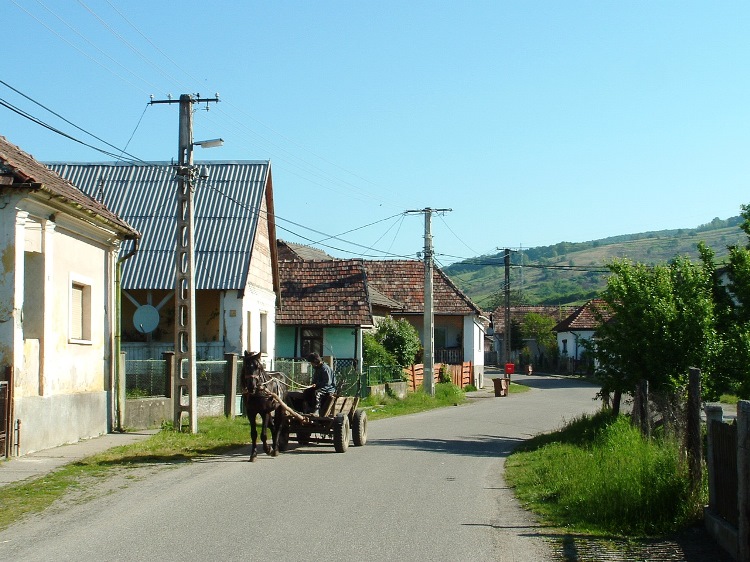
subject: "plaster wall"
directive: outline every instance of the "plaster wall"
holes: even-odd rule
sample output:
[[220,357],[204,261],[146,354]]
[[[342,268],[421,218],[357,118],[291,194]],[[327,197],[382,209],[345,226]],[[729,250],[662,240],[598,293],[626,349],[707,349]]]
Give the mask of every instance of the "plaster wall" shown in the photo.
[[50,396],[36,396],[16,397],[15,404],[14,418],[21,420],[20,451],[21,455],[100,435],[108,432],[109,400],[108,393],[103,391]]

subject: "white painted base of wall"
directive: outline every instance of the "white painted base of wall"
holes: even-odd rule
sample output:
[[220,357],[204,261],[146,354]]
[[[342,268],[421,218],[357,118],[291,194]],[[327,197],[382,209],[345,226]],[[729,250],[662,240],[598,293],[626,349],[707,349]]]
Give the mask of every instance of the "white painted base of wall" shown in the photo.
[[19,454],[22,455],[98,436],[107,433],[109,429],[108,392],[101,392],[17,398],[14,402],[14,414],[13,427],[16,428],[16,420],[21,420],[20,443]]

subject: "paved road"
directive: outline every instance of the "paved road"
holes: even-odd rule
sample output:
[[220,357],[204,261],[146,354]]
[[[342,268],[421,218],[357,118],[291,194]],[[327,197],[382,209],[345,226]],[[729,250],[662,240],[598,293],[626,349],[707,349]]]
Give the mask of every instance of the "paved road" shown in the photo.
[[538,433],[555,429],[582,413],[596,410],[595,388],[580,381],[551,377],[518,375],[517,380],[533,387],[533,391],[499,399],[484,391],[471,404],[369,423],[369,443],[364,447],[350,447],[346,454],[334,454],[332,447],[317,445],[297,447],[275,459],[262,455],[255,464],[246,463],[247,450],[167,470],[160,470],[142,480],[127,481],[126,487],[99,498],[24,521],[0,533],[0,560],[140,560],[273,559],[448,560],[539,561],[556,559],[544,537],[544,531],[517,504],[502,480],[504,459],[520,441]]

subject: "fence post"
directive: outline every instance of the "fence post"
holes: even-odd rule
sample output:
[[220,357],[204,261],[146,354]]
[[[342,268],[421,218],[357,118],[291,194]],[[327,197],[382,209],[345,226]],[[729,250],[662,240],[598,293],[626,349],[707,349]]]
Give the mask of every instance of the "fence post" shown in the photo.
[[176,354],[172,351],[162,352],[162,357],[165,362],[165,369],[164,394],[166,398],[171,398],[173,391],[173,379],[175,371],[175,363],[174,358]]
[[737,448],[738,492],[738,559],[743,562],[750,562],[750,400],[739,400],[737,407]]
[[701,481],[702,474],[701,465],[702,456],[701,447],[700,415],[701,401],[701,371],[697,368],[689,368],[689,374],[686,446],[689,462],[689,469],[692,487],[694,491],[699,488]]
[[226,362],[224,373],[224,412],[225,416],[234,419],[236,415],[236,398],[237,376],[238,355],[233,353],[225,353],[224,357]]
[[712,404],[707,404],[704,409],[706,415],[707,437],[707,452],[706,452],[708,475],[709,499],[709,510],[715,513],[717,509],[716,502],[716,492],[714,446],[712,437],[711,426],[713,422],[723,423],[723,409],[720,405]]

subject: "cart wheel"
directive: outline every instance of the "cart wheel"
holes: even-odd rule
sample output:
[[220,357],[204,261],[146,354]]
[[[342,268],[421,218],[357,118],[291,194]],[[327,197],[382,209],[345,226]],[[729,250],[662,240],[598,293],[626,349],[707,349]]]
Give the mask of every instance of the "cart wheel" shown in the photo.
[[349,443],[349,436],[350,424],[348,414],[340,413],[335,416],[333,431],[335,452],[344,453],[348,449]]
[[278,450],[281,452],[285,452],[288,448],[289,438],[289,430],[288,426],[284,426],[281,430],[279,436]]
[[311,441],[311,432],[303,430],[298,430],[296,433],[296,438],[298,443],[302,445],[309,445]]
[[353,444],[356,446],[362,446],[366,444],[367,440],[367,418],[365,410],[357,410],[354,415],[352,426],[352,432]]

